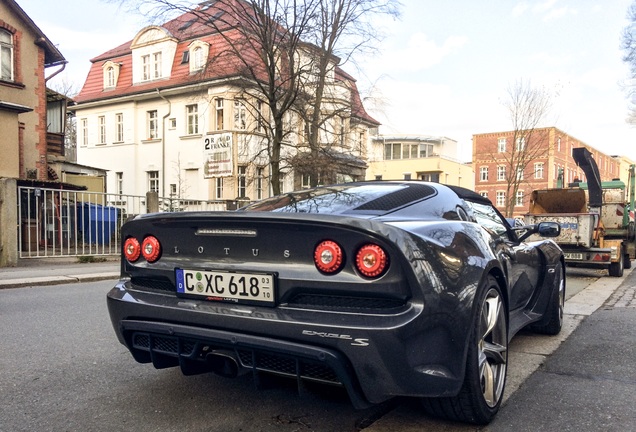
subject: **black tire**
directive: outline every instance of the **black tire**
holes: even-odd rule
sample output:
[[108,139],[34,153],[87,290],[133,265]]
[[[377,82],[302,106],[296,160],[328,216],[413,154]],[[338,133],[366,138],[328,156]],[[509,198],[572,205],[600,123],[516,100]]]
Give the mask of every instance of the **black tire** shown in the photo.
[[623,263],[624,269],[630,269],[632,265],[630,255],[628,254],[624,254],[624,265]]
[[563,323],[565,296],[565,285],[564,270],[561,264],[556,266],[552,288],[550,296],[550,300],[543,317],[539,323],[530,325],[530,330],[537,333],[549,335],[557,335],[561,331]]
[[508,320],[506,306],[498,282],[489,275],[479,290],[476,298],[477,306],[470,335],[464,381],[460,391],[455,397],[427,398],[422,400],[425,411],[432,415],[450,420],[482,425],[488,424],[499,410],[504,392],[507,370],[508,338]]
[[620,259],[616,262],[612,262],[609,267],[609,275],[613,277],[621,277],[623,276],[624,268],[624,259]]

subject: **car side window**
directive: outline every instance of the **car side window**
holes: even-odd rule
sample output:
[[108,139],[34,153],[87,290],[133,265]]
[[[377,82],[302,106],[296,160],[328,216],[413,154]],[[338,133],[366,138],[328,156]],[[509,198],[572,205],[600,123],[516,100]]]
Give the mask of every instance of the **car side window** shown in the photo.
[[477,222],[485,228],[499,236],[507,236],[508,230],[499,213],[491,206],[485,204],[473,202],[468,202],[468,205],[472,208],[474,216]]

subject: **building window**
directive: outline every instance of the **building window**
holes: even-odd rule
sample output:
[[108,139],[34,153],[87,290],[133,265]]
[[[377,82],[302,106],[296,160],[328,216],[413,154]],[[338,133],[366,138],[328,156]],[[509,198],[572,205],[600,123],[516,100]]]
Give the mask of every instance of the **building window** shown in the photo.
[[499,138],[498,141],[498,152],[501,153],[506,152],[506,145],[507,141],[506,138]]
[[263,198],[264,176],[264,168],[259,166],[256,170],[256,199],[260,199],[259,200]]
[[216,102],[216,130],[223,130],[224,128],[224,100],[222,99],[217,99]]
[[198,117],[198,106],[195,104],[186,106],[187,126],[187,134],[199,134]]
[[119,142],[123,142],[124,140],[124,133],[123,118],[123,114],[121,113],[117,113],[116,115],[115,113],[116,121],[116,141]]
[[263,131],[263,125],[264,121],[263,116],[263,102],[260,100],[256,100],[256,112],[257,116],[256,121],[256,129],[259,133]]
[[115,85],[115,72],[114,67],[111,66],[107,68],[106,77],[107,84],[105,85],[109,88],[116,86]]
[[561,138],[559,138],[561,137],[557,138],[557,151],[560,152],[561,150]]
[[204,56],[203,49],[200,47],[195,47],[192,51],[193,70],[198,70],[203,68],[204,64]]
[[496,192],[496,206],[499,207],[504,207],[505,205],[506,195],[505,191],[500,191]]
[[523,180],[524,178],[524,172],[523,168],[518,167],[516,177],[518,181]]
[[246,130],[246,108],[243,102],[238,100],[234,100],[234,128],[237,130]]
[[544,163],[535,163],[534,166],[534,178],[537,179],[543,179],[544,175]]
[[98,143],[101,144],[105,144],[106,142],[106,125],[105,116],[99,116],[98,119],[98,128],[99,126],[98,135]]
[[480,195],[485,198],[488,198],[488,191],[483,191],[479,192]]
[[151,75],[150,74],[150,55],[143,55],[142,58],[142,81],[146,81],[150,80]]
[[82,146],[87,146],[88,144],[88,122],[86,118],[82,118],[80,122],[81,137],[82,141],[81,140]]
[[502,181],[506,180],[506,167],[504,166],[498,166],[497,169],[497,179],[498,181]]
[[525,147],[525,137],[518,137],[516,141],[516,151],[519,152],[524,151]]
[[223,197],[223,182],[224,178],[218,177],[215,182],[215,195],[216,199],[222,199]]
[[517,191],[516,195],[515,206],[523,206],[524,196],[524,192],[522,191]]
[[238,192],[238,198],[245,198],[246,196],[247,171],[247,167],[245,166],[238,166],[237,186]]
[[117,194],[123,194],[123,172],[117,172],[116,175],[116,186]]
[[14,78],[13,73],[13,57],[14,53],[13,46],[13,35],[4,29],[0,29],[0,79],[7,81],[13,81]]
[[159,172],[157,171],[149,171],[147,172],[148,180],[148,190],[151,192],[159,192]]
[[488,181],[488,167],[486,166],[482,167],[480,167],[480,181]]
[[307,189],[311,187],[311,178],[310,174],[303,174],[301,178],[301,188],[303,189]]
[[148,139],[158,139],[158,115],[156,110],[152,110],[147,112],[147,135]]
[[340,117],[340,136],[339,138],[340,142],[340,146],[343,147],[345,146],[346,130],[345,118],[344,117]]
[[162,52],[158,52],[153,54],[153,63],[152,67],[153,79],[157,79],[162,77]]

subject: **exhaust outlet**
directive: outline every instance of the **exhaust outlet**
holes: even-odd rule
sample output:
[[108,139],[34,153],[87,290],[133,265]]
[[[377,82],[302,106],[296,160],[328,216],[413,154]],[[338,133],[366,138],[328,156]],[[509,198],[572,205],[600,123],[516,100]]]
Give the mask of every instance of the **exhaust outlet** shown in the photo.
[[230,378],[234,378],[243,373],[244,371],[233,353],[224,351],[214,351],[206,355],[206,361],[212,372],[220,376]]

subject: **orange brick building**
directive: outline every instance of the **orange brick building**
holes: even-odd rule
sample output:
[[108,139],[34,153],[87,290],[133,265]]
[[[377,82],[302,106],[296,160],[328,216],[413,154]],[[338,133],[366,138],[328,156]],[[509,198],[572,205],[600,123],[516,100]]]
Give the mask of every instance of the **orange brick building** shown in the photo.
[[[475,191],[489,198],[505,215],[505,201],[509,198],[508,183],[511,175],[518,175],[521,179],[515,199],[513,217],[521,216],[528,212],[530,196],[533,190],[557,187],[558,174],[562,169],[565,185],[577,179],[586,181],[585,175],[572,158],[572,148],[586,147],[592,154],[598,166],[601,180],[605,181],[623,177],[626,170],[623,166],[631,162],[620,156],[606,154],[554,127],[535,129],[527,142],[513,131],[477,134],[473,135],[473,167],[475,175]],[[509,161],[519,150],[531,152],[531,157],[525,164],[517,165]],[[523,165],[525,169],[520,169],[516,174],[509,172]]]

